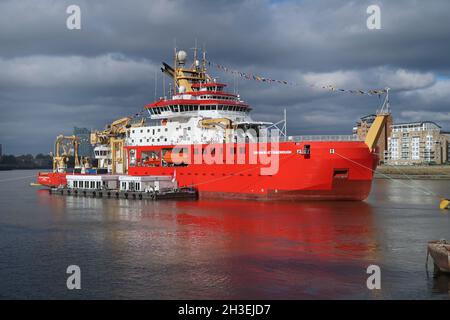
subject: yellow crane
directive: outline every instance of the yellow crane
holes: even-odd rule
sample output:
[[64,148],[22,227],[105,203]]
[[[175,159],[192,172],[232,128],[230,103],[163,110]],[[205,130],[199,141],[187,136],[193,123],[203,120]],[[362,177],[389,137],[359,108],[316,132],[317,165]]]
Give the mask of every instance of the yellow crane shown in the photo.
[[[126,133],[127,129],[131,127],[138,127],[143,126],[145,122],[144,118],[137,122],[133,122],[133,117],[124,117],[114,121],[106,126],[104,130],[100,131],[95,131],[91,133],[90,138],[90,143],[95,146],[96,145],[105,145],[110,147],[111,157],[111,171],[114,175],[118,171],[122,173],[126,172],[125,158],[125,154],[123,149],[124,145],[124,140]],[[120,165],[120,171],[118,169]]]
[[389,88],[386,88],[386,96],[384,101],[379,111],[377,111],[376,117],[369,130],[367,134],[365,139],[365,143],[372,152],[377,144],[380,136],[386,124],[387,119],[390,114],[389,99]]
[[74,164],[76,168],[80,166],[78,155],[79,141],[78,137],[74,136],[75,135],[69,136],[59,135],[56,139],[55,144],[53,160],[53,172],[66,172],[67,168],[67,164],[70,156],[74,155]]

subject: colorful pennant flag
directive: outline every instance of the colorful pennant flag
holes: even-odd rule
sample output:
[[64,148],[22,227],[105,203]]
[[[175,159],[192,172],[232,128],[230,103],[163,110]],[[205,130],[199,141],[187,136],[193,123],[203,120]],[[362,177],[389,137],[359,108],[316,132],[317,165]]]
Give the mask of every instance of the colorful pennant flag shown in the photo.
[[[254,80],[260,82],[271,82],[269,83],[275,82],[280,84],[297,86],[301,86],[301,84],[284,80],[278,80],[250,74],[229,68],[225,66],[209,61],[207,61],[208,66],[213,66],[220,70],[230,73],[234,75],[237,75],[247,80]],[[315,88],[320,88],[332,91],[337,91],[349,93],[359,95],[381,95],[386,93],[385,89],[356,90],[349,89],[337,88],[332,85],[323,86],[319,86],[312,84],[308,87]]]

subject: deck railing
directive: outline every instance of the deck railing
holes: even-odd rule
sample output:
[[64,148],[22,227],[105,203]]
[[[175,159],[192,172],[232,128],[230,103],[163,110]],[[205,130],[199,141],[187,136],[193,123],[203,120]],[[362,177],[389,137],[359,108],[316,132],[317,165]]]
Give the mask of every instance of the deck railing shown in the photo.
[[361,139],[354,135],[304,135],[300,136],[294,136],[280,137],[280,142],[291,141],[295,142],[312,141],[361,141]]

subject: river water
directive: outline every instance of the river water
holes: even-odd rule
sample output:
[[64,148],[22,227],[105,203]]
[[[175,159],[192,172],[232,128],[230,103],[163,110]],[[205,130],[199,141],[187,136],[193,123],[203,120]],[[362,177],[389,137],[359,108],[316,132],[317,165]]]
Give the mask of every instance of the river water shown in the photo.
[[[369,200],[362,202],[287,202],[225,201],[146,201],[84,198],[51,195],[45,190],[30,187],[35,171],[0,171],[0,298],[125,299],[400,299],[450,299],[450,276],[433,276],[431,261],[428,274],[425,267],[427,241],[442,238],[450,239],[450,215],[438,209],[438,200],[417,189],[407,188],[405,184],[429,189],[436,193],[450,195],[450,180],[395,181],[376,179]],[[369,290],[366,285],[367,267],[373,263],[381,268],[381,290]],[[81,290],[67,290],[68,265],[78,265],[81,270]]]

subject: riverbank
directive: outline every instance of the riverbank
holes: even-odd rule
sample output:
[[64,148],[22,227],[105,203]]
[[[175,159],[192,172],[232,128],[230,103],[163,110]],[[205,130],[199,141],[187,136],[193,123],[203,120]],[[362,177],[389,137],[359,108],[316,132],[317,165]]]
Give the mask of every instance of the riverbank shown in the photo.
[[22,170],[51,170],[52,168],[53,167],[45,166],[26,166],[8,165],[1,165],[0,163],[0,171]]
[[425,179],[442,180],[450,180],[450,165],[444,165],[422,166],[387,166],[383,165],[378,167],[375,174],[375,178],[383,179],[388,177],[384,176],[386,175],[395,179],[407,179],[409,178],[425,180]]

